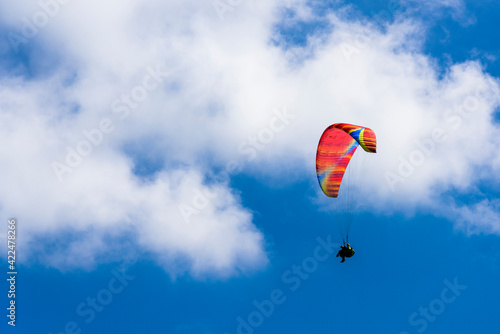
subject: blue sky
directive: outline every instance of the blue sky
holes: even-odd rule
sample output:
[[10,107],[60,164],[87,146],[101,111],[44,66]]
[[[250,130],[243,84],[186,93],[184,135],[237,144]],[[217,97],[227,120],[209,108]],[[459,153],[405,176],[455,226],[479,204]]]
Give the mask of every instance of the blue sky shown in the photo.
[[[59,4],[53,0],[49,9],[34,1],[17,4],[0,2],[1,34],[15,33],[26,41],[16,49],[6,37],[1,43],[0,137],[5,144],[0,150],[0,173],[4,192],[0,196],[1,216],[17,218],[16,327],[7,324],[8,286],[2,279],[3,333],[176,333],[180,334],[287,333],[498,333],[500,242],[499,158],[493,152],[498,145],[499,69],[498,21],[500,5],[494,1],[327,1],[275,0],[262,3],[248,2],[152,1],[145,5],[140,0]],[[349,237],[356,255],[342,264],[334,255],[342,240],[337,227],[341,209],[319,189],[314,169],[316,145],[324,128],[339,121],[369,126],[378,136],[378,154],[369,157],[353,182],[360,187]],[[23,36],[23,23],[52,10],[33,37]],[[6,277],[6,234],[0,242]]]

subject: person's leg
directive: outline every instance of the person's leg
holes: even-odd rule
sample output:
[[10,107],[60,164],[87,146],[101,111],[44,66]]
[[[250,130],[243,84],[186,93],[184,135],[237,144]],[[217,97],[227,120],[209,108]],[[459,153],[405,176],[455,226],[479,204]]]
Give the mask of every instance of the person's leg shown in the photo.
[[345,258],[346,257],[342,256],[342,260],[341,263],[345,262]]

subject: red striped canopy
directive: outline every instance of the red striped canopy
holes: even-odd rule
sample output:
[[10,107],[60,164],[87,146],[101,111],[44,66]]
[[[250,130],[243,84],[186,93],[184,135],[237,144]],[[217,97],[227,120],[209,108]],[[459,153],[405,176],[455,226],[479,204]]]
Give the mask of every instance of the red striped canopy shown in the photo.
[[346,169],[356,149],[360,146],[367,152],[376,153],[376,138],[375,134],[370,128],[344,123],[337,123],[328,127],[323,133],[318,145],[316,160],[316,167],[318,180],[323,191],[328,197],[338,197],[339,189]]

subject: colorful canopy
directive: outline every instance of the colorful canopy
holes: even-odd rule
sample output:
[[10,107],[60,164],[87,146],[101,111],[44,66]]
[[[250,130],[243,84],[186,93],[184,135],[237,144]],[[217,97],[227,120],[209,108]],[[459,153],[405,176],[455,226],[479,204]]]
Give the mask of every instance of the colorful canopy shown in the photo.
[[352,156],[359,145],[367,152],[376,153],[376,137],[374,132],[369,128],[343,123],[337,123],[328,127],[322,135],[318,145],[316,160],[316,167],[318,180],[323,191],[328,197],[338,197],[340,185],[346,169]]

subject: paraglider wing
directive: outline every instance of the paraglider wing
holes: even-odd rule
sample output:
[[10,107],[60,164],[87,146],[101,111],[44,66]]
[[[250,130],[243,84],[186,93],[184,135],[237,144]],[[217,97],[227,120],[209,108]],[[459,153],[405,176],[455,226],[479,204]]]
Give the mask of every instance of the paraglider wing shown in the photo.
[[375,133],[369,128],[343,123],[337,123],[328,127],[323,133],[318,145],[316,160],[316,166],[318,181],[324,193],[330,197],[338,197],[340,187],[346,168],[359,145],[367,152],[376,153],[376,140]]

